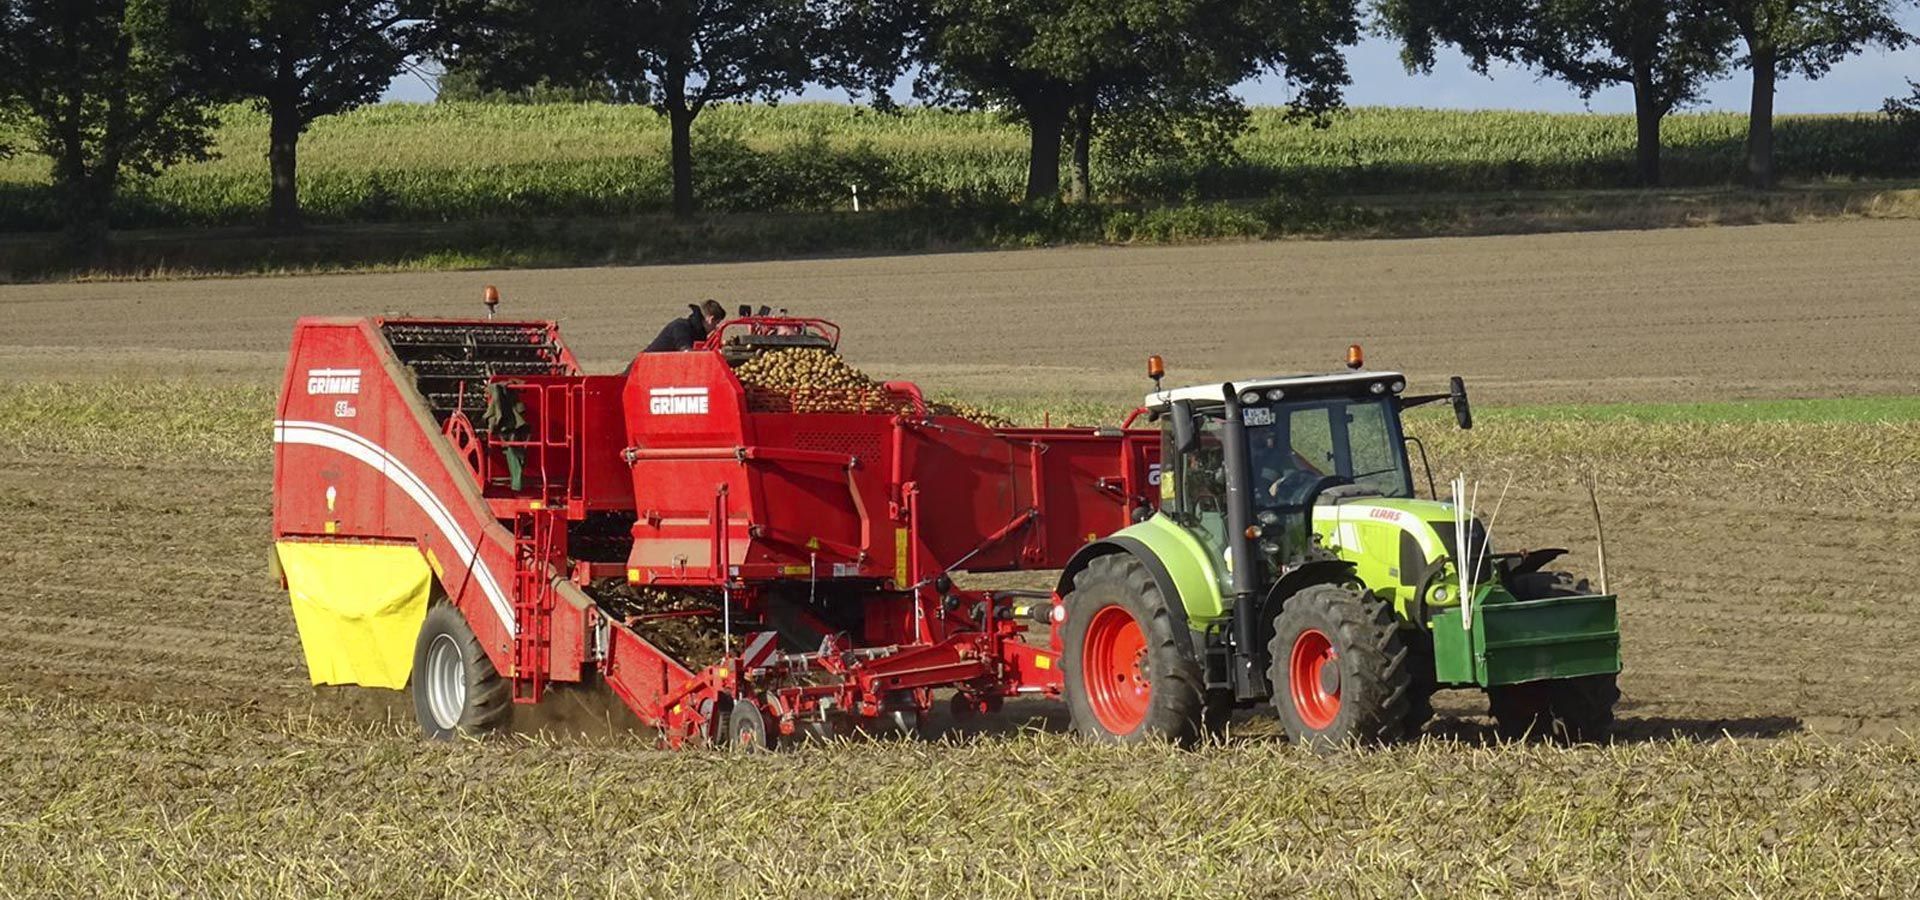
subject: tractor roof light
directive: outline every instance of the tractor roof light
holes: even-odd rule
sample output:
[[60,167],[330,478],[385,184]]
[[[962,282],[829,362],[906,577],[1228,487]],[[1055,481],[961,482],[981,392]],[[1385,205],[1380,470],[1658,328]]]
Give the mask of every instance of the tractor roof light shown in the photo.
[[1355,343],[1350,345],[1347,351],[1346,364],[1348,368],[1357,370],[1364,366],[1364,354],[1361,345]]
[[1250,390],[1242,392],[1239,396],[1239,399],[1242,404],[1250,405],[1259,403],[1261,398],[1258,391]]
[[1386,393],[1388,385],[1386,382],[1373,382],[1368,386],[1371,392],[1377,395]]
[[1404,391],[1406,384],[1404,380],[1395,379],[1389,386],[1389,390],[1394,393],[1400,393]]
[[1273,388],[1266,391],[1265,398],[1271,402],[1276,402],[1282,400],[1285,395],[1285,391],[1280,388]]

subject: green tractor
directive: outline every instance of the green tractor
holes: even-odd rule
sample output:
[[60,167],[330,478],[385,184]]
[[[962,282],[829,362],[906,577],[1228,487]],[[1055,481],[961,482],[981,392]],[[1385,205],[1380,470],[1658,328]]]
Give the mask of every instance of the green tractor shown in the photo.
[[1409,397],[1400,373],[1360,371],[1356,346],[1346,372],[1159,390],[1159,360],[1148,366],[1157,388],[1145,402],[1163,431],[1159,509],[1138,514],[1137,523],[1080,550],[1062,576],[1058,589],[1066,610],[1061,632],[1066,697],[1075,730],[1099,741],[1194,740],[1222,728],[1233,710],[1271,701],[1290,740],[1316,746],[1386,743],[1418,736],[1432,715],[1431,696],[1439,688],[1482,688],[1501,736],[1603,742],[1612,725],[1620,658],[1616,597],[1592,592],[1584,581],[1546,567],[1566,551],[1495,552],[1471,511],[1437,498],[1430,469],[1424,471],[1428,500],[1418,496],[1402,411],[1428,403],[1450,403],[1460,428],[1473,426],[1464,383],[1456,376],[1448,393]]

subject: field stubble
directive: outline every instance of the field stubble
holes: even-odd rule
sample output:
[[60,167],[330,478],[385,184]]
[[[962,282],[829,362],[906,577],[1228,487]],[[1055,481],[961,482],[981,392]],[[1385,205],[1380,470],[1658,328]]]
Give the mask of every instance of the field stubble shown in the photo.
[[[1009,895],[1569,892],[1603,894],[1736,890],[1764,895],[1900,894],[1920,876],[1914,785],[1920,784],[1920,682],[1912,673],[1911,560],[1920,556],[1920,425],[1910,416],[1589,416],[1576,411],[1499,410],[1496,403],[1892,394],[1914,383],[1912,295],[1915,275],[1896,252],[1914,233],[1880,225],[1737,235],[1321,249],[1048,254],[501,276],[516,308],[561,315],[591,364],[612,369],[637,338],[632,313],[715,293],[826,314],[849,325],[851,359],[873,375],[917,378],[1020,420],[1109,421],[1130,399],[1114,387],[1148,350],[1170,348],[1175,367],[1212,351],[1223,376],[1326,361],[1356,337],[1380,360],[1431,374],[1466,373],[1482,403],[1480,427],[1463,435],[1439,415],[1417,417],[1441,478],[1463,469],[1482,482],[1483,506],[1514,476],[1494,534],[1503,546],[1571,546],[1570,568],[1593,574],[1593,529],[1580,479],[1598,473],[1626,647],[1621,745],[1570,750],[1487,746],[1478,697],[1450,694],[1425,745],[1317,760],[1271,740],[1269,716],[1242,716],[1231,745],[1197,752],[1098,749],[1019,727],[1060,716],[1042,703],[942,745],[860,744],[761,759],[643,750],[618,714],[573,695],[527,734],[481,745],[426,746],[414,739],[401,695],[308,688],[286,600],[266,579],[272,382],[294,312],[470,312],[477,277],[60,286],[0,294],[0,623],[0,894],[606,894]],[[1727,261],[1734,251],[1773,259],[1764,276]],[[945,296],[942,302],[900,308],[895,296]],[[1170,303],[1184,319],[1150,328]],[[1213,376],[1189,361],[1180,381]]]

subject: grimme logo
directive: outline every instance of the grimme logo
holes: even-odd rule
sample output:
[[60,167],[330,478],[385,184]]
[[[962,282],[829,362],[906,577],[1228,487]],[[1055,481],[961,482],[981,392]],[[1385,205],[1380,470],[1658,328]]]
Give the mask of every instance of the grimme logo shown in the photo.
[[350,369],[310,369],[307,373],[307,392],[309,396],[358,394],[360,390],[361,370],[357,368]]
[[684,388],[680,387],[650,388],[650,400],[649,411],[656,415],[706,415],[709,411],[709,398],[708,389],[704,387]]

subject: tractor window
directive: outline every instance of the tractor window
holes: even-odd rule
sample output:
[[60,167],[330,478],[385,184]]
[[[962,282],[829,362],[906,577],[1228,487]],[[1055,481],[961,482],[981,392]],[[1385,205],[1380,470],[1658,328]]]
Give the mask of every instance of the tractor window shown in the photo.
[[1392,414],[1386,402],[1376,401],[1347,405],[1347,442],[1351,453],[1350,470],[1342,470],[1357,484],[1390,497],[1412,496],[1404,449],[1391,419]]
[[[1173,470],[1177,498],[1172,511],[1176,520],[1191,530],[1208,546],[1222,547],[1226,538],[1226,479],[1222,421],[1216,413],[1201,415],[1197,424],[1197,444],[1191,452],[1179,455]],[[1165,458],[1172,458],[1170,444]]]
[[1296,505],[1321,477],[1339,475],[1385,496],[1411,497],[1410,483],[1394,414],[1386,400],[1334,400],[1278,406],[1268,424],[1248,427],[1255,507],[1274,508]]

